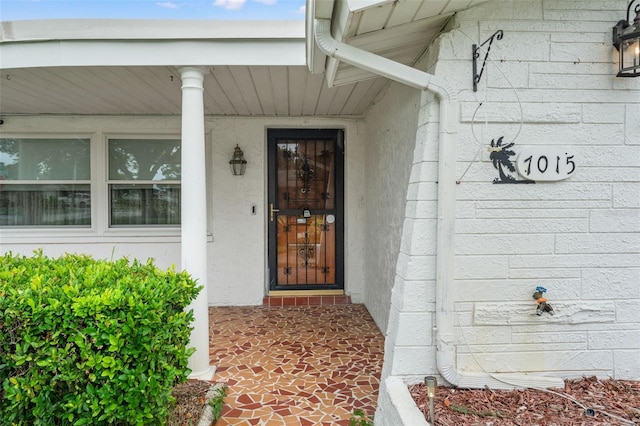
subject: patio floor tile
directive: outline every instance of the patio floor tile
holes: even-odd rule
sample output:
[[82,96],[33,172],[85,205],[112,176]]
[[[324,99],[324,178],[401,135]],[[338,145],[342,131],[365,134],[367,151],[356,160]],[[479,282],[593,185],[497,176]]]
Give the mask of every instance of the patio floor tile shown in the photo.
[[227,383],[229,388],[221,418],[215,426],[260,424],[277,426],[298,425],[348,425],[354,409],[360,409],[372,416],[375,411],[383,358],[384,339],[364,305],[353,304],[347,305],[295,306],[215,307],[209,308],[210,322],[210,347],[211,361],[217,368],[214,381]]

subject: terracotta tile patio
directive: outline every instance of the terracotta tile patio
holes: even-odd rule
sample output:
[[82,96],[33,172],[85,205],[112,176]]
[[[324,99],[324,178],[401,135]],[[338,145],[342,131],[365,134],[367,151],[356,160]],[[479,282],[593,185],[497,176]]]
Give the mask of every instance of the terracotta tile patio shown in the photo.
[[211,362],[218,367],[213,381],[228,383],[229,387],[222,416],[215,426],[239,426],[250,425],[273,426],[285,425],[324,426],[348,425],[354,409],[362,409],[372,416],[375,410],[383,358],[383,337],[363,305],[335,305],[331,306],[237,307],[222,307],[210,308],[210,346]]

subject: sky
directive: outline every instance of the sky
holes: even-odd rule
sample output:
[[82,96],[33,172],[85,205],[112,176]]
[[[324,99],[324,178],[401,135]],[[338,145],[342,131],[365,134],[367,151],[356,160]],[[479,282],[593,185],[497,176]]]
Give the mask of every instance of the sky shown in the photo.
[[9,21],[33,19],[90,18],[123,19],[208,19],[231,20],[303,20],[305,0],[147,0],[0,0],[0,21]]

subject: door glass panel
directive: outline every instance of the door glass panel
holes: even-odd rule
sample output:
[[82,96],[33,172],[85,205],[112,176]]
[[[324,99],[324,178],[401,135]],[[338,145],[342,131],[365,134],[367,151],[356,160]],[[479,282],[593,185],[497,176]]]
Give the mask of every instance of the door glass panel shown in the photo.
[[278,241],[277,245],[278,257],[278,285],[288,285],[331,284],[335,283],[336,274],[335,261],[335,228],[334,224],[327,223],[327,215],[313,215],[307,218],[291,215],[278,215]]
[[277,173],[278,183],[277,192],[281,209],[335,209],[335,142],[328,140],[310,140],[308,141],[290,141],[278,144],[278,169]]

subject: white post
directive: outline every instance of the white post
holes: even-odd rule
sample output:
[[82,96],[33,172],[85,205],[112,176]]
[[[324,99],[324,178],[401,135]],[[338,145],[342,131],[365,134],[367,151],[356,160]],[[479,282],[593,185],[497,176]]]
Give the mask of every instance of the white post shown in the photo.
[[181,265],[203,288],[197,297],[187,309],[192,309],[194,313],[194,328],[191,334],[190,346],[196,349],[189,361],[189,367],[192,371],[190,378],[211,380],[215,369],[209,365],[209,336],[208,313],[207,280],[206,196],[206,189],[203,86],[204,70],[197,67],[180,67],[182,86],[182,125],[181,168]]

